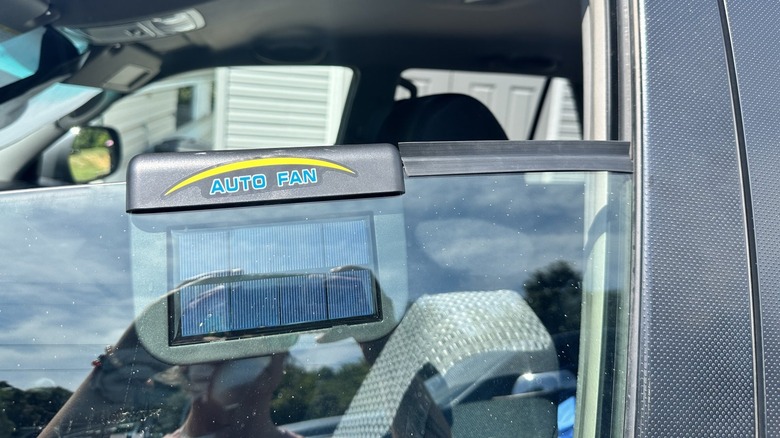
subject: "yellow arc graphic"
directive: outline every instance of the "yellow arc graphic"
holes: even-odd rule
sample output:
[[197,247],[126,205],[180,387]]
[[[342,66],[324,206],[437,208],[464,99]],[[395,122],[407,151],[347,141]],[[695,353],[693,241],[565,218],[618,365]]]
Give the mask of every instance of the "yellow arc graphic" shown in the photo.
[[356,174],[353,170],[338,164],[318,159],[300,158],[281,158],[269,158],[255,159],[220,165],[215,167],[198,173],[178,183],[167,191],[163,196],[167,196],[189,185],[207,178],[235,171],[258,167],[264,167],[284,165],[296,165],[324,167],[352,174]]

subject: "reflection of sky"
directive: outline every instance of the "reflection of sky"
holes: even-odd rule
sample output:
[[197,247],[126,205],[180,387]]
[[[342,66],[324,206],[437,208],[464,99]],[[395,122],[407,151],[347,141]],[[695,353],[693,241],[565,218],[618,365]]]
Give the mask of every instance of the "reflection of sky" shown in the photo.
[[499,175],[483,177],[459,177],[412,179],[408,181],[405,207],[409,238],[408,246],[410,291],[412,297],[427,293],[473,290],[494,290],[506,288],[522,292],[523,282],[532,272],[558,260],[564,260],[576,267],[581,262],[583,242],[583,184],[526,184],[523,175]]
[[[45,382],[74,389],[89,371],[91,361],[117,340],[131,322],[134,314],[130,273],[128,220],[124,213],[124,185],[106,185],[0,194],[0,296],[0,380],[25,389]],[[399,241],[407,240],[410,297],[428,293],[510,288],[521,292],[528,274],[557,260],[567,260],[576,267],[581,263],[582,241],[583,184],[526,185],[521,174],[483,177],[409,179],[404,202],[407,236],[396,236]],[[359,359],[360,352],[353,340],[320,345],[308,337],[302,337],[291,353],[294,360],[311,370],[324,366],[336,367]],[[338,203],[324,204],[305,204],[306,215],[338,213]],[[389,206],[379,198],[364,201],[368,211]],[[302,210],[302,206],[275,207],[277,216],[287,208]],[[243,209],[257,217],[262,209]],[[315,205],[337,206],[318,210]]]
[[324,367],[333,368],[337,368],[347,363],[360,362],[363,358],[359,345],[352,339],[347,339],[335,342],[322,344],[317,343],[315,336],[308,335],[300,336],[295,346],[289,351],[297,364],[308,370],[316,370]]
[[73,189],[38,190],[0,195],[0,270],[0,379],[18,387],[25,388],[44,382],[74,389],[91,369],[91,362],[110,344],[116,341],[131,322],[133,316],[129,279],[127,220],[124,214],[124,186],[85,186]]

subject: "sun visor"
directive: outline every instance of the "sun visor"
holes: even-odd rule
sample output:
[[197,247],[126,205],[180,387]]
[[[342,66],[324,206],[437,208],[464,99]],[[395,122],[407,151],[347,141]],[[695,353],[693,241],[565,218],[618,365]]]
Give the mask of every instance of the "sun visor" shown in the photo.
[[160,58],[148,52],[137,47],[125,45],[114,47],[108,47],[91,55],[83,67],[69,79],[67,83],[104,89],[125,93],[131,92],[145,85],[159,73],[161,62]]

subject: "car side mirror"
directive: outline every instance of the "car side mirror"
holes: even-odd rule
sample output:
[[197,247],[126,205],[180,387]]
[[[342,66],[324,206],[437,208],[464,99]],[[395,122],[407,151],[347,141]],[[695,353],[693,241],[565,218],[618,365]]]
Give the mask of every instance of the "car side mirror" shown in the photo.
[[115,130],[107,127],[82,127],[74,129],[74,136],[68,160],[68,167],[72,181],[76,183],[87,183],[104,177],[115,171],[118,166],[121,156],[119,136]]

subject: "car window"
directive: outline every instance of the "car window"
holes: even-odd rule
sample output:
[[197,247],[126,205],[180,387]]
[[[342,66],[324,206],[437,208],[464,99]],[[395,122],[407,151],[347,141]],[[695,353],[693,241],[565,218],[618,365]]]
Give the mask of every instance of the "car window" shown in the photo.
[[9,38],[7,34],[2,35],[2,39],[0,39],[0,87],[4,87],[34,74],[38,69],[40,61],[40,51],[29,50],[30,47],[40,47],[42,38],[44,33],[44,29],[38,29],[31,32]]
[[[510,140],[582,140],[581,118],[578,113],[573,90],[569,81],[564,78],[548,78],[544,76],[498,73],[471,72],[450,70],[410,69],[403,72],[401,77],[414,85],[416,95],[421,97],[445,93],[458,93],[472,96],[484,104],[498,120]],[[412,95],[409,89],[399,85],[396,91],[396,100],[406,99]]]
[[268,66],[264,67],[225,67],[182,74],[155,83],[117,102],[91,124],[117,129],[122,145],[123,156],[119,168],[106,181],[124,180],[128,160],[139,153],[298,146],[330,145],[336,142],[353,74],[350,69],[342,67],[298,66]]
[[[630,145],[616,142],[538,142],[532,140],[582,140],[583,107],[595,118],[613,118],[582,97],[607,98],[582,71],[598,38],[587,33],[580,2],[406,2],[222,0],[175,9],[150,0],[91,6],[85,3],[41,12],[49,34],[73,56],[51,62],[53,93],[32,88],[11,108],[0,101],[0,115],[24,126],[0,133],[0,328],[0,436],[179,437],[510,436],[560,437],[617,435],[622,429],[626,382],[633,196]],[[425,103],[435,102],[451,109],[446,117]]]
[[21,108],[17,118],[11,123],[0,130],[0,150],[16,142],[33,133],[43,125],[54,122],[66,114],[76,109],[100,93],[99,89],[74,85],[57,83],[47,88],[29,100],[25,106]]
[[[7,329],[0,335],[0,362],[6,407],[0,423],[15,435],[40,431],[70,396],[71,402],[53,423],[51,433],[99,436],[119,434],[160,436],[198,430],[199,420],[240,417],[241,427],[262,427],[245,418],[265,419],[292,434],[352,436],[366,430],[398,429],[404,420],[422,418],[415,430],[442,428],[459,437],[492,431],[499,435],[527,432],[535,436],[571,433],[577,408],[587,416],[595,406],[579,406],[589,396],[576,394],[579,380],[585,374],[602,386],[612,385],[613,371],[601,368],[601,361],[615,357],[614,347],[594,340],[614,336],[617,322],[603,312],[626,298],[628,266],[623,257],[629,244],[630,175],[597,173],[524,173],[407,177],[404,196],[335,201],[151,215],[140,222],[124,213],[124,184],[110,184],[3,194],[1,251],[5,251],[0,306]],[[176,365],[160,360],[143,342],[145,306],[188,278],[218,275],[240,267],[243,273],[307,272],[322,244],[308,237],[314,232],[345,233],[342,223],[357,223],[375,247],[361,257],[359,249],[331,253],[332,264],[375,266],[379,288],[393,300],[384,317],[399,321],[392,330],[361,338],[306,333],[287,339],[277,354],[226,361]],[[191,304],[206,311],[189,316],[191,334],[221,332],[231,320],[221,291],[195,288]],[[278,249],[229,259],[218,256],[228,241],[227,232],[256,247]],[[164,274],[170,262],[180,266],[173,274]],[[297,321],[282,313],[282,325]],[[394,413],[387,419],[377,411]]]

